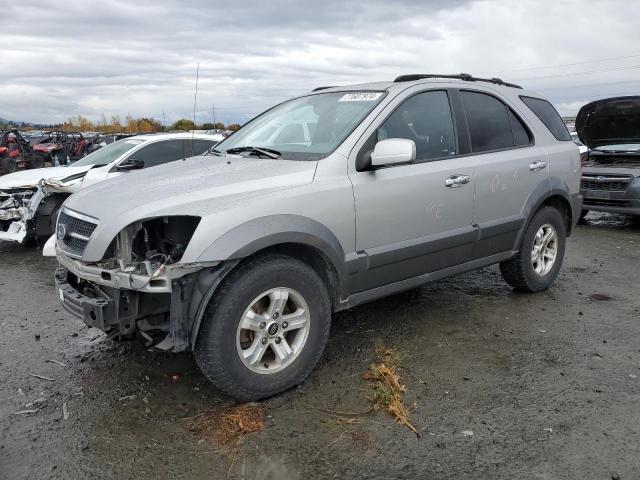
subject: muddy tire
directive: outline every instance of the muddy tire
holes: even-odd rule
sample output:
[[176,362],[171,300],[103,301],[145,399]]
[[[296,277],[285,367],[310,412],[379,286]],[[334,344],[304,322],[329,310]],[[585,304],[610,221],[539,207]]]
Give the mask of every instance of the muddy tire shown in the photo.
[[202,373],[225,394],[243,401],[254,401],[272,396],[294,387],[306,379],[317,363],[324,349],[330,331],[331,311],[327,288],[317,273],[302,261],[280,254],[269,254],[242,264],[223,281],[206,309],[194,352],[195,359]]
[[7,156],[3,156],[0,160],[0,174],[5,175],[3,174],[7,174],[14,173],[17,169],[17,165],[15,159],[11,158]]
[[554,207],[543,207],[534,215],[524,234],[518,254],[511,259],[500,264],[500,270],[505,281],[519,291],[536,292],[548,289],[553,283],[561,267],[564,255],[566,243],[566,227],[565,220],[560,212]]

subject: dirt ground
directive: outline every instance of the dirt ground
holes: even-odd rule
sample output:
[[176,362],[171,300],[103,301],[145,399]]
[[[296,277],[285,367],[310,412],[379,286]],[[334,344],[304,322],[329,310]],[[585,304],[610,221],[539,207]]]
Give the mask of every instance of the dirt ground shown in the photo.
[[[619,216],[590,214],[569,240],[564,267],[553,289],[535,296],[515,293],[503,282],[496,267],[470,273],[377,301],[335,316],[327,349],[317,369],[302,386],[263,403],[266,413],[263,431],[246,436],[237,446],[223,448],[194,436],[189,430],[193,417],[208,409],[222,409],[232,404],[203,379],[191,356],[147,352],[138,342],[114,343],[60,310],[53,287],[54,260],[43,258],[35,248],[0,245],[0,479],[74,479],[97,478],[132,479],[304,479],[308,478],[549,479],[639,479],[640,471],[640,227]],[[378,343],[392,348],[400,355],[400,375],[407,388],[405,399],[412,422],[422,434],[420,438],[382,412],[356,416],[352,423],[337,422],[336,412],[366,412],[370,387],[362,378]],[[25,409],[37,412],[16,415]]]

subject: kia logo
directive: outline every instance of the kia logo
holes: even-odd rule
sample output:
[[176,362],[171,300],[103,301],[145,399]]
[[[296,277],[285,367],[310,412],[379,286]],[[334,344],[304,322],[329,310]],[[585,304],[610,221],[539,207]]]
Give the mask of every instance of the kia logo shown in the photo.
[[600,182],[604,182],[606,179],[605,177],[601,176],[597,176],[596,179],[596,181]]

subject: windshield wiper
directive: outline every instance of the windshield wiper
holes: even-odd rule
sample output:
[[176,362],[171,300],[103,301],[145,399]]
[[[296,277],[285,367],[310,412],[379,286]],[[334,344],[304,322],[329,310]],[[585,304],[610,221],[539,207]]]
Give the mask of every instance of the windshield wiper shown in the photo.
[[263,147],[245,146],[242,147],[238,147],[227,149],[226,152],[227,153],[235,154],[234,153],[250,152],[263,155],[269,158],[273,159],[277,159],[281,157],[281,153],[275,150]]
[[204,154],[206,155],[210,155],[223,156],[224,154],[220,151],[215,148],[216,147],[211,147],[211,148],[207,150]]

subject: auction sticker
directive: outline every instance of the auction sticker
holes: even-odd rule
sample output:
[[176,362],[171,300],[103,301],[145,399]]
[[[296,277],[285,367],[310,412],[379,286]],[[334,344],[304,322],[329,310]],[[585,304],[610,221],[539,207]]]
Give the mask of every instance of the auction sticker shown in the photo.
[[339,100],[341,102],[368,101],[374,101],[378,99],[382,94],[381,92],[361,92],[357,93],[349,93],[342,96]]

